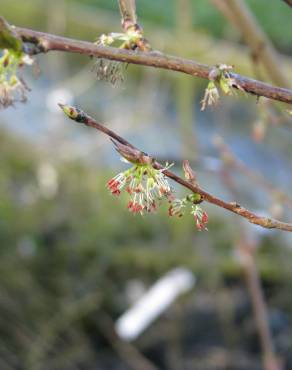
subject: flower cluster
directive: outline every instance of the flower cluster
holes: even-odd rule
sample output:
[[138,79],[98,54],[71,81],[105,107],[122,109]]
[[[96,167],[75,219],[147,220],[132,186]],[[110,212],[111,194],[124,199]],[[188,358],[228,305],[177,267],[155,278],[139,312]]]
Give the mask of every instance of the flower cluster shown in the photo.
[[131,29],[125,33],[116,33],[102,34],[98,39],[96,42],[97,45],[107,46],[111,46],[115,43],[119,48],[124,49],[135,49],[137,46],[137,44],[142,37],[142,35],[140,31],[133,29]]
[[199,231],[203,230],[207,230],[208,217],[207,213],[198,205],[202,202],[201,196],[198,194],[191,194],[182,199],[174,199],[170,201],[170,205],[168,211],[169,216],[175,216],[182,217],[186,210],[189,205],[191,209],[190,212],[193,216],[195,220],[196,226]]
[[132,167],[118,174],[107,182],[107,187],[113,196],[119,196],[123,191],[127,192],[130,197],[127,206],[130,212],[136,214],[140,213],[142,215],[146,212],[150,213],[155,212],[162,199],[168,200],[169,204],[168,212],[169,216],[173,216],[182,217],[184,214],[188,206],[190,206],[190,212],[194,217],[197,229],[200,230],[207,230],[208,217],[207,214],[199,205],[202,201],[200,194],[191,194],[182,199],[175,198],[173,190],[170,186],[165,175],[162,173],[166,168],[160,170],[153,168],[152,164],[147,163],[147,164],[134,163]]
[[205,88],[205,92],[203,100],[201,102],[201,109],[202,111],[206,109],[207,105],[208,106],[216,105],[218,102],[220,97],[218,89],[214,81],[210,80],[208,84],[206,90]]
[[32,64],[32,59],[27,55],[23,53],[15,51],[11,49],[4,49],[2,55],[0,59],[0,109],[1,107],[5,108],[12,105],[16,102],[26,102],[26,93],[29,89],[23,79],[17,75],[18,73],[19,67],[21,67],[25,64]]
[[208,214],[204,211],[202,209],[199,205],[196,204],[192,206],[191,214],[193,214],[196,224],[197,229],[201,231],[202,230],[208,230],[207,228],[208,218]]
[[220,97],[219,90],[217,86],[219,86],[223,93],[227,95],[232,95],[234,87],[239,90],[244,91],[243,89],[236,81],[231,75],[232,66],[224,64],[220,64],[211,69],[208,76],[209,82],[207,88],[206,88],[203,100],[201,102],[201,110],[204,110],[208,106],[216,105],[218,102]]
[[130,198],[128,205],[128,209],[133,213],[138,213],[142,214],[145,212],[153,212],[157,209],[157,204],[161,199],[170,197],[172,190],[166,178],[161,170],[154,169],[151,164],[135,164],[129,169],[120,173],[116,176],[108,181],[107,186],[112,195],[119,196],[124,189],[129,194]]
[[124,66],[122,63],[115,61],[106,60],[102,58],[98,59],[94,65],[93,69],[96,74],[98,80],[102,80],[108,82],[109,82],[114,86],[118,85],[124,81],[124,74],[123,72]]
[[[140,27],[136,27],[134,26],[129,27],[125,33],[116,33],[102,34],[95,43],[101,46],[116,46],[121,49],[127,49],[132,50],[139,49],[143,51],[150,50],[150,47],[147,41],[144,39],[142,31]],[[115,61],[111,61],[100,58],[95,64],[94,69],[96,73],[99,80],[103,80],[109,82],[114,86],[124,81],[123,67],[123,63]]]

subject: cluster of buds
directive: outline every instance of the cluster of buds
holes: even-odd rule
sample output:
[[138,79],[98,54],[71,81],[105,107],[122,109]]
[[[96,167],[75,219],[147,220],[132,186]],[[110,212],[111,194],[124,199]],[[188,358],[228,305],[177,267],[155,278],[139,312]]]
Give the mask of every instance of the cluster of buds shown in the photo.
[[208,75],[209,81],[207,88],[206,88],[203,100],[201,102],[201,111],[205,110],[207,106],[217,105],[220,97],[218,86],[222,90],[225,95],[230,95],[234,92],[234,88],[239,90],[244,91],[243,89],[236,81],[231,75],[231,73],[233,66],[228,65],[224,64],[220,64],[212,68]]
[[202,202],[202,197],[198,194],[191,194],[181,199],[174,199],[170,201],[170,205],[168,211],[169,216],[173,216],[182,217],[185,213],[188,207],[190,207],[190,212],[193,216],[196,224],[196,226],[199,231],[203,230],[207,230],[208,217],[207,213],[198,205]]
[[112,195],[119,196],[124,189],[129,194],[130,198],[128,205],[128,209],[133,213],[140,213],[141,215],[145,212],[153,212],[155,211],[160,200],[170,197],[172,190],[166,178],[161,170],[154,169],[151,164],[133,164],[133,166],[127,170],[118,174],[118,175],[108,181],[107,186]]
[[3,49],[3,53],[0,59],[0,107],[5,108],[12,105],[16,102],[26,102],[26,92],[30,90],[22,78],[18,76],[18,72],[19,68],[26,64],[32,65],[33,60],[29,56],[23,53],[16,52],[10,49]]

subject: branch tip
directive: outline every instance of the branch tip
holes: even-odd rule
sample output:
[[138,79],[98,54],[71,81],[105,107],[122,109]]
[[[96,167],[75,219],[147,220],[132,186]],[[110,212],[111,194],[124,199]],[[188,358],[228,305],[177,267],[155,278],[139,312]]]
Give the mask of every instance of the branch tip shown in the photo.
[[67,117],[79,123],[87,123],[87,115],[81,110],[73,106],[68,105],[60,103],[58,103],[59,107],[60,107]]
[[[120,154],[125,158],[129,157],[130,162],[135,159],[134,163],[145,164],[150,164],[155,169],[160,170],[162,174],[171,179],[177,183],[190,190],[196,195],[200,195],[200,201],[203,200],[234,213],[246,219],[252,223],[268,229],[275,229],[292,232],[292,223],[286,223],[273,219],[259,216],[235,203],[230,203],[216,197],[204,190],[198,185],[182,178],[173,173],[156,161],[152,157],[141,151],[123,138],[102,124],[99,123],[82,111],[74,107],[58,104],[60,106],[68,117],[76,121],[96,129],[102,132],[109,137],[113,139],[113,143]],[[187,173],[187,178],[194,180],[195,174],[188,165],[188,161],[184,161],[184,168]],[[207,218],[202,212],[202,217]]]

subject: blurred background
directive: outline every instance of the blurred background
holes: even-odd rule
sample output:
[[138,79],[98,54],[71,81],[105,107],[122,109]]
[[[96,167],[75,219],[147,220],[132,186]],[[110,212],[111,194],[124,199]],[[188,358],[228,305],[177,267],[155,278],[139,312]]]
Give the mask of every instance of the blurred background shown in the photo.
[[[84,56],[52,52],[36,57],[37,67],[24,73],[31,90],[28,102],[0,111],[0,370],[36,370],[217,369],[261,369],[267,366],[267,352],[275,352],[281,369],[292,369],[292,302],[291,235],[285,232],[267,231],[213,206],[203,204],[209,215],[208,232],[198,232],[190,214],[179,219],[169,218],[163,206],[156,215],[134,216],[126,210],[126,198],[113,198],[106,188],[106,182],[128,166],[120,161],[107,137],[66,119],[57,106],[58,102],[76,105],[156,158],[175,163],[174,171],[182,175],[181,160],[189,159],[203,188],[229,201],[235,201],[260,214],[269,214],[282,220],[291,220],[292,201],[287,194],[291,193],[292,169],[292,126],[283,106],[240,93],[231,97],[222,97],[218,106],[202,112],[200,105],[207,82],[177,73],[139,66],[123,66],[124,81],[115,85],[97,79],[94,60]],[[220,63],[234,65],[236,72],[273,83],[271,77],[245,43],[239,28],[225,19],[212,0],[137,0],[137,12],[146,36],[154,49],[213,65]],[[101,33],[121,32],[119,8],[116,1],[103,0],[0,0],[1,14],[12,24],[94,42]],[[292,10],[283,1],[247,0],[247,4],[275,47],[288,85],[292,75]],[[259,316],[265,321],[269,342],[272,336],[274,349],[265,346]],[[260,280],[267,306],[257,306],[256,297],[261,297]],[[141,309],[128,311],[138,300]],[[180,196],[186,196],[184,189],[176,188]],[[133,325],[137,334],[128,334]]]

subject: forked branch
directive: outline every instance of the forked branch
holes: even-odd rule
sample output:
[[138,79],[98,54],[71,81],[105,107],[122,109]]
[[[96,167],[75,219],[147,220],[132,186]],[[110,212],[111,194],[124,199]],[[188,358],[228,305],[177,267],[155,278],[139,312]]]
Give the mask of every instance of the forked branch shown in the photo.
[[178,176],[172,172],[166,169],[152,157],[141,151],[126,140],[102,124],[99,123],[91,117],[82,111],[74,107],[71,107],[59,104],[61,108],[67,115],[70,119],[96,129],[102,132],[119,143],[128,148],[130,155],[138,160],[142,157],[144,161],[148,160],[155,169],[163,170],[164,175],[196,194],[199,194],[203,200],[234,213],[246,219],[251,223],[255,224],[268,229],[277,229],[292,232],[292,223],[286,223],[273,219],[259,216],[241,206],[235,202],[227,202],[211,194],[204,190],[197,184],[191,181],[188,181]]

